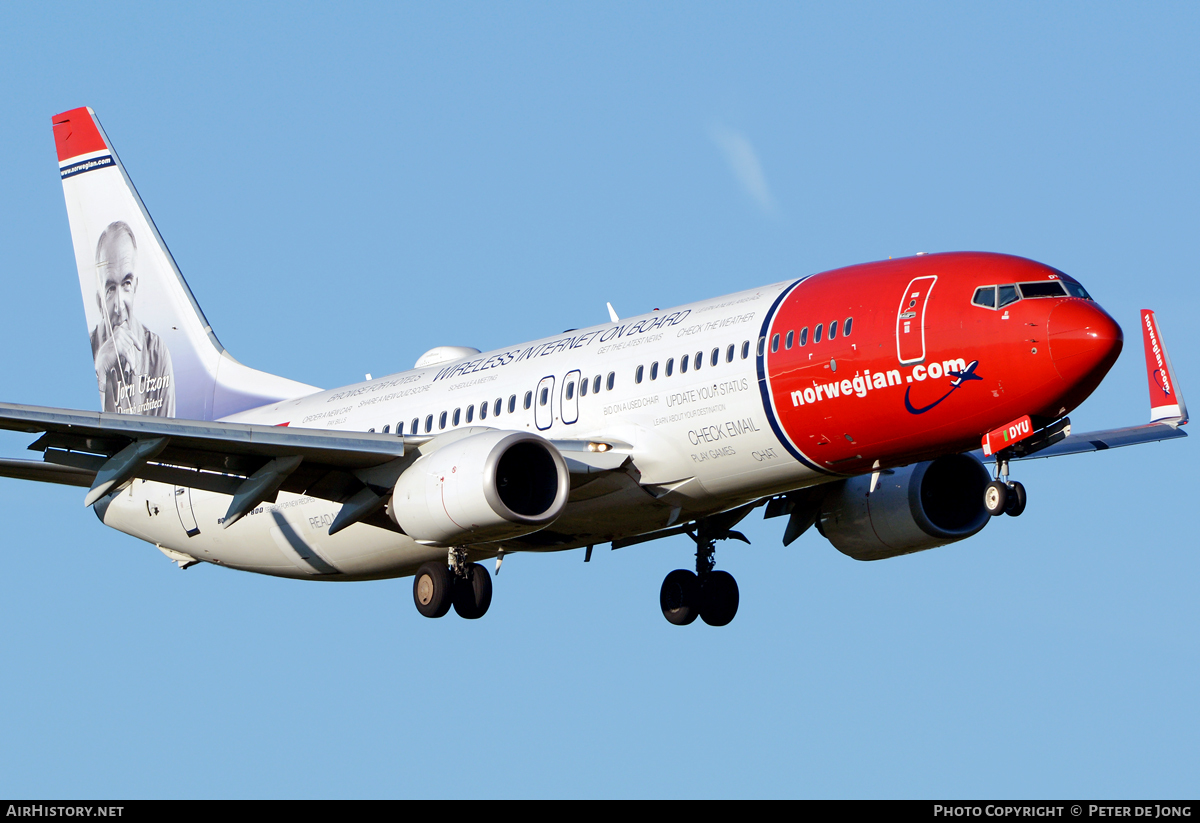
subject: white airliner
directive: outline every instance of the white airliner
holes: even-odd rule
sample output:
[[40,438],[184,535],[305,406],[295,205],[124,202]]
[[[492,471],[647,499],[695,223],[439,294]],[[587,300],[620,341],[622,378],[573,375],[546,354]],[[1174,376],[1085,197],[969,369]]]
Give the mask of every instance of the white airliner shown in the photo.
[[327,391],[249,368],[233,359],[217,340],[90,108],[56,115],[53,124],[102,412],[0,404],[0,427],[42,434],[31,446],[44,460],[0,460],[2,475],[81,486],[103,524],[147,541],[184,569],[201,562],[301,580],[369,580],[413,575],[416,607],[425,616],[481,617],[491,604],[491,576],[478,561],[511,553],[615,547],[686,533],[696,541],[696,568],[671,571],[661,587],[660,608],[671,623],[728,624],[738,609],[734,578],[713,568],[716,541],[745,538],[732,527],[761,504],[767,517],[786,516],[785,545],[814,525],[837,549],[859,560],[882,559],[947,544],[973,535],[998,514],[1019,515],[1027,503],[1024,487],[1009,478],[1009,462],[1180,437],[1187,415],[1153,312],[1142,312],[1151,423],[1073,436],[1066,415],[1098,385],[1122,349],[1122,331],[1075,279],[1049,266],[1006,255],[975,253],[921,255],[818,274],[623,320],[608,306],[611,322],[489,352],[458,346],[433,347],[410,370]]

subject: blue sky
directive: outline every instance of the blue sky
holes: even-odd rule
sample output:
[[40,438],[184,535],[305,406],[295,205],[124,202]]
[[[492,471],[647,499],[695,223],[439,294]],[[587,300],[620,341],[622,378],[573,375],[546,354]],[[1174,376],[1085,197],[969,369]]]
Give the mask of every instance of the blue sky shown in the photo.
[[[1025,255],[1074,274],[1126,329],[1126,350],[1102,386],[1072,417],[1077,431],[1142,422],[1148,413],[1136,311],[1156,308],[1185,394],[1200,397],[1195,260],[1200,10],[1190,4],[607,4],[587,11],[560,4],[211,5],[195,12],[184,5],[7,5],[0,31],[0,145],[9,162],[0,178],[0,236],[8,261],[2,400],[91,409],[96,397],[49,117],[77,105],[94,107],[223,344],[243,362],[326,388],[405,368],[434,344],[497,347],[605,320],[605,300],[627,315],[890,255],[972,248]],[[1197,557],[1190,441],[1019,465],[1029,509],[960,544],[876,564],[849,560],[814,533],[783,549],[783,520],[744,522],[753,544],[721,547],[717,561],[739,579],[742,609],[727,629],[669,626],[656,606],[663,574],[690,561],[686,537],[623,549],[509,557],[484,621],[425,620],[412,609],[410,580],[338,585],[275,580],[203,566],[181,573],[152,547],[100,526],[77,490],[1,480],[0,795],[39,797],[515,796],[1194,797],[1200,788]],[[4,434],[0,452],[19,457],[31,437]]]

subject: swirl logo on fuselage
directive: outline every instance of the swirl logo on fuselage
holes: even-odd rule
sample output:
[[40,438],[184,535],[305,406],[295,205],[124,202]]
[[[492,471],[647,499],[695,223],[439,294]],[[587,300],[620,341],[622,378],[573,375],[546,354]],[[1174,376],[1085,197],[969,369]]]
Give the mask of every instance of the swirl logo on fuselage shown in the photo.
[[919,408],[913,406],[910,399],[911,386],[906,387],[905,396],[905,406],[908,412],[915,415],[923,414],[933,409],[946,399],[965,383],[974,380],[983,380],[975,372],[979,360],[973,360],[963,369],[959,371],[948,371],[946,375],[953,378],[948,391],[934,402]]

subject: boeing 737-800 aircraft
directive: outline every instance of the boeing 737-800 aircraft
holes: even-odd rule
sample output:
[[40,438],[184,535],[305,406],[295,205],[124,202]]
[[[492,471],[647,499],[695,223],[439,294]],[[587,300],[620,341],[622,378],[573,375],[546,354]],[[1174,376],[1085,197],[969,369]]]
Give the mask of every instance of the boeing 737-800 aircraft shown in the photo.
[[755,507],[786,518],[785,545],[813,526],[840,551],[859,560],[883,559],[952,543],[977,533],[996,515],[1022,513],[1026,490],[1008,477],[1010,462],[1180,437],[1188,417],[1153,312],[1140,315],[1151,401],[1151,423],[1072,436],[1067,415],[1097,387],[1122,349],[1122,330],[1072,276],[1028,259],[989,253],[931,254],[848,267],[661,311],[611,322],[490,352],[448,345],[427,351],[410,370],[327,391],[255,370],[235,361],[217,341],[93,112],[81,107],[52,118],[102,412],[0,404],[0,427],[42,434],[31,446],[44,460],[0,460],[2,475],[81,486],[103,523],[154,545],[183,568],[202,562],[302,580],[367,580],[414,575],[415,606],[425,616],[481,617],[491,604],[491,577],[478,561],[511,553],[621,547],[685,532],[696,542],[696,568],[669,572],[660,591],[663,614],[673,623],[727,624],[736,614],[739,592],[731,575],[714,569],[714,550]]

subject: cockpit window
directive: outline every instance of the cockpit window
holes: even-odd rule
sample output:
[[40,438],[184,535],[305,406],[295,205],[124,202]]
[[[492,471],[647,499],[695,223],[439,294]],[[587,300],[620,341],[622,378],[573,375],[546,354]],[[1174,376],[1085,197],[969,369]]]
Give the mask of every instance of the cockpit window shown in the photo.
[[1033,298],[1054,297],[1066,296],[1066,292],[1061,282],[1057,281],[1041,281],[1043,282],[1023,283],[1019,284],[1020,291],[1022,296],[1027,299]]
[[996,290],[994,286],[980,288],[976,290],[973,300],[973,304],[991,309],[996,307],[995,303],[996,299],[995,292]]
[[1082,298],[1088,300],[1092,299],[1083,286],[1078,284],[1067,281],[1062,281],[1068,292],[1072,296]]
[[1016,302],[1020,299],[1015,285],[1003,285],[998,287],[998,309]]

